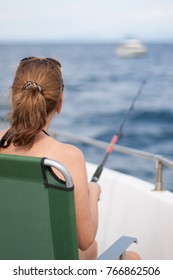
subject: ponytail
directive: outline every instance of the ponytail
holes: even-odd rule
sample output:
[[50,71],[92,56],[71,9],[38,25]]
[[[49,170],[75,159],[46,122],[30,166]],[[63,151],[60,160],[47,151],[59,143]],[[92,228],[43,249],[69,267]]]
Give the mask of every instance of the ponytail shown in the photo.
[[7,141],[11,142],[16,146],[23,146],[28,147],[32,146],[36,134],[42,131],[46,123],[48,115],[59,106],[61,106],[63,85],[61,69],[58,63],[55,63],[56,61],[49,59],[30,58],[21,61],[17,69],[13,84],[11,90],[12,109],[11,118],[11,126],[7,134]]
[[11,123],[11,127],[8,133],[8,137],[12,139],[13,144],[16,146],[29,146],[33,142],[35,135],[41,131],[44,127],[46,123],[47,112],[46,111],[46,103],[40,86],[35,83],[31,82],[27,82],[24,86],[21,92],[13,96],[12,101],[13,105],[13,109],[11,117],[12,122]]

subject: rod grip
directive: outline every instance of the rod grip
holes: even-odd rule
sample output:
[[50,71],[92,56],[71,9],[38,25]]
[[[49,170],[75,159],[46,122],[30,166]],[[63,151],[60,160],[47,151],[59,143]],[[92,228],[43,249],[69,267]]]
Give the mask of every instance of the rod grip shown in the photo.
[[98,167],[92,177],[91,182],[97,182],[98,181],[101,174],[103,170],[103,165],[102,165],[98,166]]

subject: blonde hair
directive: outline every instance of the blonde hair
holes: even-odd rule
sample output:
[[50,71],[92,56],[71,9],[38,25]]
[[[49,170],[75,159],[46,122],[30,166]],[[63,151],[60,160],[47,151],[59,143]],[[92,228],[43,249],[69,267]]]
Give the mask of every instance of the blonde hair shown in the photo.
[[33,143],[35,135],[41,131],[44,127],[46,123],[46,118],[53,110],[58,109],[58,106],[61,107],[62,100],[63,84],[61,68],[61,64],[57,61],[53,59],[49,58],[40,58],[30,57],[22,60],[17,68],[14,79],[11,89],[12,111],[11,116],[11,126],[7,134],[7,140],[9,140],[16,146],[31,146]]

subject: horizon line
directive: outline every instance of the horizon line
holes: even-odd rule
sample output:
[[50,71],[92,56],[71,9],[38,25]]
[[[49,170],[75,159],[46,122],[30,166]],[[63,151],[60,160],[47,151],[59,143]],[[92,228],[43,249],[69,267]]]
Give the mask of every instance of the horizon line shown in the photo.
[[[19,39],[0,39],[0,44],[119,44],[125,40],[126,39],[118,40],[96,40],[74,40],[54,40],[38,39],[40,40],[32,39],[33,40],[27,39],[23,39],[25,40]],[[170,39],[158,39],[150,40],[152,39],[139,40],[142,41],[144,43],[150,44],[159,43],[163,43],[168,44],[173,43],[173,39],[172,38]]]

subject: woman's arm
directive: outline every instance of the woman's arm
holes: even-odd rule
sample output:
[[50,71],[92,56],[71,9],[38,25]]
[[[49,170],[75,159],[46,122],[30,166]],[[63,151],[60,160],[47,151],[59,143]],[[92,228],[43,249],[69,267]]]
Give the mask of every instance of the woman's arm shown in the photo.
[[81,250],[87,250],[94,240],[97,232],[98,222],[98,201],[100,194],[100,186],[96,183],[88,183],[85,160],[83,154],[79,149],[71,145],[61,144],[66,146],[62,148],[63,152],[63,157],[61,161],[67,168],[71,174],[74,184],[75,204],[76,214],[76,218],[78,237],[78,245]]

